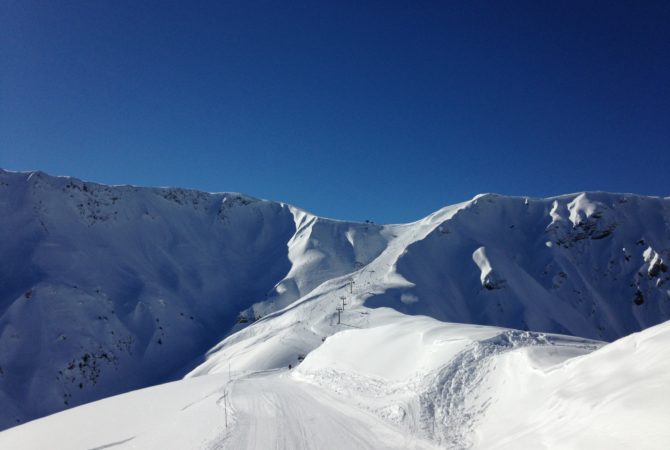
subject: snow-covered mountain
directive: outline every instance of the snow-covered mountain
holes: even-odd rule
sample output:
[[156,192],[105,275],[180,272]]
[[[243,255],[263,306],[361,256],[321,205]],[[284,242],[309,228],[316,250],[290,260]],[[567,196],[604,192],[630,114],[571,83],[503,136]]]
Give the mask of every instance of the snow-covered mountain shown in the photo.
[[[52,177],[40,172],[22,173],[0,171],[0,352],[0,424],[3,428],[83,403],[176,378],[192,369],[191,376],[230,371],[239,373],[280,368],[329,348],[332,336],[349,327],[376,328],[375,318],[389,307],[411,315],[427,315],[440,320],[562,334],[609,341],[646,328],[670,318],[670,200],[626,194],[586,193],[543,199],[486,195],[443,209],[419,221],[401,226],[352,223],[320,218],[292,206],[232,193],[211,194],[181,189],[99,185],[70,178]],[[295,376],[311,376],[305,364]],[[337,324],[342,297],[347,304]],[[205,351],[220,341],[204,359]]]

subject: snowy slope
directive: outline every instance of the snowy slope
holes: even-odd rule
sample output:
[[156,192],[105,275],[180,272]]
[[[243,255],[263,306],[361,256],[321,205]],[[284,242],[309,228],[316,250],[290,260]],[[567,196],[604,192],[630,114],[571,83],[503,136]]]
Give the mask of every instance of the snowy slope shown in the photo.
[[[430,318],[406,316],[386,309],[369,310],[370,328],[345,330],[332,336],[291,372],[285,369],[255,373],[227,370],[112,397],[0,432],[0,448],[25,449],[39,448],[66,449],[114,448],[169,449],[192,448],[205,449],[304,449],[561,448],[630,448],[663,449],[670,441],[668,400],[670,395],[670,322],[608,344],[571,337],[533,333],[491,327],[443,323]],[[280,341],[269,345],[281,350]]]
[[269,449],[373,449],[377,448],[398,449],[433,450],[439,448],[425,440],[406,435],[378,418],[332,396],[318,388],[291,380],[284,374],[243,377],[230,384],[225,376],[210,376],[176,382],[129,393],[76,408],[8,430],[0,434],[0,447],[19,450],[42,448],[72,450],[115,447],[121,449]]
[[295,375],[297,379],[310,381],[369,411],[413,435],[434,440],[443,448],[552,448],[664,449],[670,442],[670,430],[667,426],[670,416],[670,321],[602,347],[597,342],[559,336],[488,328],[475,329],[463,325],[441,324],[431,319],[405,319],[374,329],[353,330],[337,334],[306,358]]
[[[421,314],[452,322],[482,324],[611,340],[662,322],[670,313],[670,200],[625,194],[583,193],[547,199],[510,198],[488,194],[441,210],[415,223],[383,226],[323,219],[286,204],[254,199],[240,194],[211,194],[180,189],[107,186],[44,174],[0,172],[0,344],[0,428],[106,396],[173,379],[200,363],[191,376],[226,370],[229,362],[236,371],[282,368],[320,346],[325,338],[347,328],[375,326],[369,308],[389,307],[412,315]],[[336,309],[343,296],[348,304],[338,326]]]
[[[380,246],[375,228],[317,218],[287,205],[250,198],[239,194],[209,194],[178,189],[151,189],[128,186],[105,186],[69,178],[50,177],[42,173],[0,173],[0,297],[0,426],[4,427],[99,398],[161,382],[172,378],[229,332],[242,313],[253,322],[252,305],[265,301],[271,309],[289,303],[327,278],[354,270],[356,258],[370,258]],[[365,232],[367,254],[355,254],[346,236]],[[323,230],[333,238],[319,246],[309,242],[313,230]]]
[[375,268],[400,275],[404,281],[397,289],[383,289],[366,301],[369,306],[389,306],[409,314],[423,314],[449,321],[507,326],[512,328],[568,334],[606,340],[612,340],[661,322],[670,314],[670,274],[670,200],[618,194],[587,193],[564,196],[546,200],[503,197],[491,194],[479,196],[461,208],[448,220],[429,218],[419,222],[414,226],[430,229],[423,238],[408,244],[400,255]]
[[667,448],[670,443],[670,430],[667,425],[670,420],[670,345],[670,322],[662,324],[624,338],[583,357],[576,358],[544,369],[538,367],[543,355],[533,352],[511,352],[501,358],[487,382],[496,397],[485,417],[478,425],[476,442],[483,447],[512,449],[521,448],[558,448],[659,449]]
[[[610,194],[588,194],[595,198],[609,199],[612,208],[585,202],[588,195],[582,194],[546,200],[529,200],[485,195],[471,201],[445,208],[414,224],[385,226],[380,234],[388,239],[387,247],[368,264],[352,273],[326,281],[285,309],[268,316],[221,342],[209,352],[206,362],[192,372],[191,376],[220,371],[230,363],[240,370],[266,370],[284,366],[318,347],[324,338],[350,327],[369,327],[373,323],[368,308],[388,307],[410,314],[421,314],[452,322],[498,325],[516,329],[566,334],[594,339],[610,340],[661,322],[667,318],[670,305],[670,276],[666,264],[670,243],[669,200]],[[558,216],[556,211],[562,203],[568,211],[582,208],[588,213],[600,217],[590,219],[594,224],[557,229]],[[615,229],[602,239],[599,234],[586,235],[580,230],[585,227],[592,230]],[[348,304],[342,314],[342,325],[337,325],[337,308],[344,299]],[[271,352],[265,342],[282,342],[281,350],[273,346]],[[659,259],[650,258],[650,248],[658,248]],[[637,302],[637,292],[644,292],[645,301]],[[513,219],[522,224],[512,227],[505,225]],[[599,214],[596,207],[611,212]],[[600,223],[606,217],[612,222]],[[513,230],[523,228],[520,234]]]

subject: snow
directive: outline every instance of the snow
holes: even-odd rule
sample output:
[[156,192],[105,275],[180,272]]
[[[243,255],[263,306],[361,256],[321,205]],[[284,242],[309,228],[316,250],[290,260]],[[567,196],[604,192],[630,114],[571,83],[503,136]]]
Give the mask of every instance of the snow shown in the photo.
[[68,410],[0,433],[0,448],[15,449],[52,449],[135,448],[203,448],[209,440],[216,437],[216,432],[224,426],[224,418],[218,402],[227,384],[227,376],[211,376],[180,381],[131,392]]
[[498,328],[443,323],[427,317],[410,317],[387,311],[371,311],[371,315],[376,318],[379,325],[371,328],[344,330],[328,338],[318,350],[311,353],[299,367],[297,372],[304,375],[319,370],[330,370],[343,373],[350,372],[372,378],[381,378],[389,382],[405,381],[413,376],[416,371],[428,372],[436,369],[439,364],[452,358],[473,340],[491,337],[501,332]]
[[167,449],[176,448],[232,449],[451,448],[455,449],[524,448],[667,448],[670,392],[670,321],[610,344],[576,338],[473,325],[443,323],[429,317],[411,317],[386,309],[370,310],[371,327],[344,330],[328,338],[295,369],[248,372],[227,369],[94,402],[0,432],[0,448],[25,449],[40,448],[63,449],[118,448]]
[[[221,390],[228,370],[239,375],[282,369],[304,360],[292,377],[245,380],[265,390],[270,382],[301,391],[294,395],[330,396],[391,427],[379,435],[398,431],[445,445],[502,446],[504,432],[487,419],[507,395],[500,385],[520,380],[539,386],[524,404],[539,411],[535,398],[562,405],[595,427],[605,423],[555,396],[559,385],[569,387],[572,377],[557,378],[549,368],[602,345],[589,340],[612,341],[670,319],[670,277],[666,263],[670,258],[670,198],[588,192],[543,199],[486,194],[440,210],[411,224],[380,225],[319,218],[294,206],[262,200],[235,193],[211,194],[183,189],[104,185],[48,175],[0,171],[0,234],[12,237],[0,241],[0,429],[96,400],[189,375],[186,381],[165,385],[162,395],[183,391],[190,402],[202,389]],[[100,424],[102,440],[85,444],[98,447],[155,430],[156,436],[172,432],[138,416],[138,428],[122,424],[107,434]],[[561,433],[544,422],[536,423],[520,414],[513,418],[536,432],[515,437],[533,443]],[[629,373],[614,360],[610,371],[635,384],[644,376]],[[645,401],[627,397],[621,386],[612,386],[626,400],[646,411]],[[269,405],[244,393],[238,405]],[[561,391],[575,403],[582,391]],[[346,304],[339,324],[336,309],[344,297]],[[129,400],[127,408],[142,410],[141,401]],[[544,380],[555,380],[551,392],[543,390]],[[636,361],[636,348],[620,359]],[[659,377],[656,367],[647,367],[649,378]],[[184,405],[164,405],[166,415]],[[446,382],[464,388],[455,392],[445,388]],[[212,415],[221,413],[215,403],[207,407]],[[193,425],[196,434],[219,441]],[[338,410],[322,413],[335,418]]]
[[536,354],[534,366],[559,363],[570,358],[590,352],[602,344],[597,342],[555,335],[536,334],[490,327],[444,323],[425,317],[409,317],[387,312],[378,320],[388,323],[371,328],[343,331],[331,337],[320,347],[308,355],[293,376],[332,391],[413,435],[432,440],[449,448],[467,448],[474,445],[474,431],[481,420],[488,418],[487,408],[499,393],[488,389],[490,379],[498,376],[502,379],[516,378],[516,372],[526,367],[513,367],[508,373],[500,374],[494,368],[507,353],[524,352]]
[[588,197],[586,193],[582,193],[575,197],[571,202],[566,205],[569,212],[569,219],[573,226],[577,226],[590,218],[595,214],[606,209],[602,203],[594,201]]
[[482,246],[477,249],[472,255],[473,260],[481,272],[480,279],[482,286],[490,290],[503,288],[504,284],[504,280],[500,280],[494,275],[492,264],[488,255],[487,256],[486,248]]
[[228,438],[221,442],[221,448],[264,450],[270,448],[298,449],[302,448],[319,449],[363,449],[367,448],[404,449],[433,449],[438,448],[425,440],[404,434],[385,423],[380,419],[332,396],[317,387],[293,381],[283,374],[273,377],[264,376],[242,379],[232,385],[231,394],[236,423]]
[[670,338],[670,322],[662,324],[612,343],[590,354],[539,370],[532,365],[532,355],[516,352],[507,355],[491,378],[492,388],[497,394],[496,402],[491,406],[486,419],[479,424],[480,445],[484,448],[591,448],[628,449],[634,448],[657,449],[667,448],[670,438],[670,431],[667,426],[670,415],[667,405],[670,400],[670,363],[668,345]]
[[15,428],[0,434],[0,447],[18,450],[38,448],[61,449],[123,448],[134,449],[181,449],[185,448],[228,449],[298,449],[302,448],[325,449],[354,449],[375,448],[431,450],[437,448],[426,440],[405,435],[374,416],[342,401],[311,385],[295,382],[282,373],[276,372],[244,376],[229,382],[227,376],[215,375],[177,382],[137,391],[86,405]]
[[[447,448],[666,448],[670,437],[667,425],[670,415],[667,405],[670,400],[670,364],[669,359],[670,323],[665,323],[602,347],[600,343],[552,335],[537,335],[491,328],[439,323],[427,318],[404,318],[395,323],[373,329],[345,331],[329,339],[299,366],[296,376],[333,391],[417,435],[434,439]],[[389,417],[389,411],[401,411]]]
[[490,263],[486,255],[484,247],[479,247],[472,255],[473,260],[477,265],[481,272],[480,279],[483,286],[487,278],[491,272],[492,268]]
[[[357,259],[371,258],[386,239],[375,237],[380,228],[321,219],[284,204],[265,201],[234,193],[210,194],[173,188],[159,189],[101,185],[68,178],[55,178],[39,172],[27,174],[1,171],[0,176],[0,214],[9,219],[0,222],[0,234],[13,237],[0,241],[0,398],[4,399],[0,415],[0,426],[5,427],[89,401],[183,376],[215,342],[240,327],[235,322],[241,313],[253,319],[282,308],[327,279],[353,271]],[[300,254],[287,244],[292,241],[311,240],[312,229],[323,230],[317,238],[323,247]],[[360,231],[369,237],[357,255],[343,236],[348,229],[357,237]],[[311,225],[298,231],[296,221]]]

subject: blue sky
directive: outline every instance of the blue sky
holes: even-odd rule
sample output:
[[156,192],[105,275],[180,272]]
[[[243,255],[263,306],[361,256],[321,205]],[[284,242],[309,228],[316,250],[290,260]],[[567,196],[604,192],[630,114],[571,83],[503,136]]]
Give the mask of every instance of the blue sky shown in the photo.
[[443,206],[470,198],[480,192],[542,196],[586,190],[620,191],[670,196],[670,2],[607,1],[283,2],[227,1],[52,1],[4,0],[0,7],[0,166],[12,170],[38,170],[112,184],[173,185],[211,191],[234,191],[295,204],[318,214],[343,219],[403,222],[417,219]]

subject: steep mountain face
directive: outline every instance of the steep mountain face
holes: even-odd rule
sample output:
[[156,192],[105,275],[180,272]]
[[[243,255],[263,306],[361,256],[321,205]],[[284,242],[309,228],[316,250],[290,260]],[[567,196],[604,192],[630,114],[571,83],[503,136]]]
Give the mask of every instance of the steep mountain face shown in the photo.
[[[105,186],[69,178],[50,177],[42,173],[4,173],[0,171],[0,322],[0,426],[5,427],[89,401],[174,378],[180,370],[202,355],[237,323],[255,320],[253,315],[284,306],[326,279],[354,270],[357,256],[347,235],[358,237],[364,228],[372,235],[370,227],[320,219],[284,204],[264,201],[237,194],[209,194],[179,189],[150,189],[127,186]],[[316,229],[320,232],[320,242],[309,239]]]
[[670,316],[670,200],[621,194],[585,193],[546,199],[509,198],[489,194],[443,209],[413,224],[381,226],[321,219],[292,206],[229,193],[211,194],[187,190],[107,186],[39,173],[0,172],[0,338],[0,428],[103,397],[171,379],[195,365],[207,349],[226,336],[194,374],[223,370],[232,359],[239,371],[279,367],[321,345],[324,338],[341,330],[335,309],[343,299],[349,303],[342,319],[350,326],[366,326],[368,308],[389,307],[410,314],[423,314],[447,321],[493,325],[611,340],[661,322]]
[[424,314],[448,321],[496,325],[519,329],[567,334],[610,341],[656,324],[670,316],[670,200],[622,194],[583,193],[547,199],[510,198],[489,194],[480,196],[464,205],[447,220],[427,219],[416,224],[430,229],[421,239],[408,244],[400,255],[392,260],[390,272],[403,279],[399,286],[371,296],[365,303],[369,306],[389,306],[408,314]]

